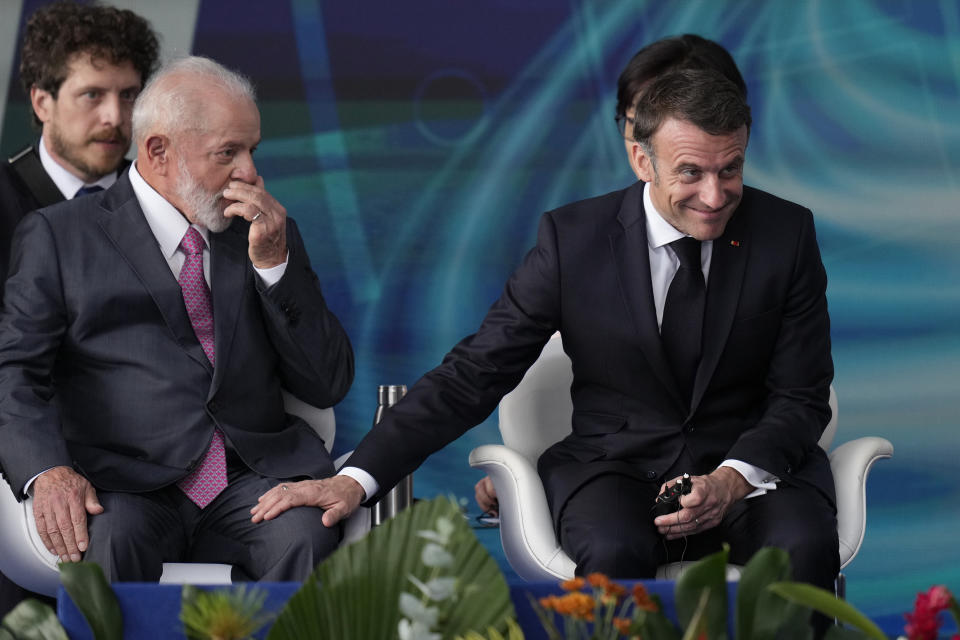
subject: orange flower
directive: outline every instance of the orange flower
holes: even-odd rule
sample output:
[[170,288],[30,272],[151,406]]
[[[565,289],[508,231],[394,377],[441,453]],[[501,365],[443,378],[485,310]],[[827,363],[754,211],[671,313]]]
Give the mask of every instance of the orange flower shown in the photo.
[[585,582],[582,577],[575,577],[575,578],[561,582],[561,586],[564,590],[573,592],[578,591],[583,588]]
[[634,601],[639,609],[652,612],[657,612],[659,608],[654,600],[651,599],[647,591],[643,585],[639,583],[634,585],[632,592]]
[[557,599],[554,610],[562,615],[568,615],[574,618],[582,619],[592,621],[594,617],[593,613],[595,605],[595,601],[590,595],[579,592],[572,592]]
[[593,587],[600,588],[606,588],[611,582],[607,576],[602,573],[596,572],[587,575],[586,578],[587,582]]
[[558,602],[558,597],[554,595],[550,595],[543,598],[539,599],[539,602],[542,607],[547,610],[555,610]]
[[613,620],[613,626],[617,629],[619,633],[625,636],[629,636],[632,620],[627,618],[623,618],[615,617]]
[[611,582],[605,586],[606,594],[613,596],[618,599],[625,595],[626,591],[625,587],[615,582]]

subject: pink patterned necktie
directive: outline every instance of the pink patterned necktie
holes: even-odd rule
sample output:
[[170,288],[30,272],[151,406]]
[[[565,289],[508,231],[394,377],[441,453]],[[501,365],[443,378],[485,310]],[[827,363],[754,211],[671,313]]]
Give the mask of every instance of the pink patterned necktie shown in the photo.
[[[210,292],[205,280],[203,266],[203,250],[205,242],[201,234],[191,225],[184,236],[180,245],[186,256],[179,278],[186,309],[195,333],[211,364],[215,364],[213,315]],[[211,443],[199,465],[177,484],[182,491],[202,509],[208,505],[227,485],[227,469],[223,433],[215,427]]]

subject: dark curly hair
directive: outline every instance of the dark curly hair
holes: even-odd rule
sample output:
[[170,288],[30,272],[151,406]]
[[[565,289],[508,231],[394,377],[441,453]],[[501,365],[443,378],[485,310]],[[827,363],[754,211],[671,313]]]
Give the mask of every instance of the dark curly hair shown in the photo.
[[[71,55],[86,53],[115,65],[130,61],[141,77],[144,84],[157,65],[159,50],[158,39],[146,20],[130,11],[105,6],[80,4],[72,1],[59,1],[35,11],[26,24],[21,51],[20,76],[22,85],[28,97],[33,86],[48,92],[56,98],[60,87],[66,78]],[[37,126],[41,124],[34,113],[34,122]]]

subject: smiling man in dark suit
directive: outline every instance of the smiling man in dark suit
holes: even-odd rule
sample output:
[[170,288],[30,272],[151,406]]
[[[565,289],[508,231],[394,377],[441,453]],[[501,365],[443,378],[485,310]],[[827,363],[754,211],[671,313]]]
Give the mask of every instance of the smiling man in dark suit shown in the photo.
[[[296,484],[285,496],[274,490],[258,505],[258,517],[269,518],[295,504],[324,504],[328,523],[352,511],[363,500],[374,500],[432,453],[485,418],[517,383],[556,330],[573,365],[573,433],[544,452],[538,463],[562,545],[582,573],[597,571],[626,578],[652,577],[658,565],[685,553],[689,560],[729,542],[732,562],[744,563],[760,546],[779,546],[791,553],[795,578],[830,589],[839,567],[833,483],[828,460],[816,443],[830,416],[828,397],[833,374],[824,274],[810,210],[742,184],[751,117],[743,92],[715,70],[679,70],[655,79],[637,102],[633,154],[642,181],[627,189],[562,207],[543,216],[536,245],[513,275],[476,334],[459,343],[437,368],[426,374],[360,443],[341,476]],[[686,472],[692,476],[692,491],[675,514],[654,517],[652,506],[663,484]]]
[[320,508],[291,510],[289,521],[253,524],[248,513],[260,494],[288,479],[325,477],[334,469],[321,438],[301,420],[284,413],[280,386],[312,405],[329,407],[345,396],[353,378],[353,356],[347,335],[326,305],[297,228],[257,174],[252,155],[260,141],[260,118],[249,81],[208,59],[192,57],[170,63],[151,80],[133,108],[133,135],[139,152],[136,164],[107,191],[33,212],[17,228],[0,332],[0,460],[17,497],[33,491],[37,527],[47,546],[65,561],[98,561],[110,580],[157,580],[164,561],[189,560],[235,564],[236,577],[259,580],[302,580],[339,541],[339,529],[323,527]]

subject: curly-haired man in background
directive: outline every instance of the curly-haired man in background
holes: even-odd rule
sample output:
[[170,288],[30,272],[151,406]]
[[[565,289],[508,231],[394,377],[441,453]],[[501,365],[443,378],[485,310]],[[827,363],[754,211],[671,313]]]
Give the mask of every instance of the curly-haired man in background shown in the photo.
[[[158,63],[159,42],[149,23],[131,11],[105,6],[58,2],[37,10],[26,24],[21,50],[20,79],[32,106],[33,122],[41,131],[40,140],[0,164],[0,294],[6,279],[14,227],[29,211],[111,186],[128,164],[124,159],[131,141],[131,110],[143,85]],[[28,595],[0,573],[0,617]]]

